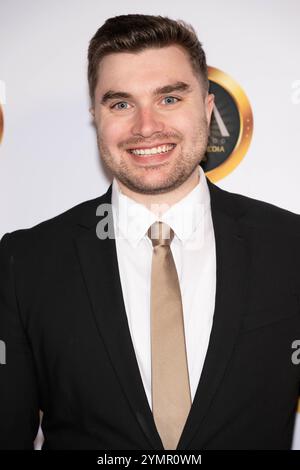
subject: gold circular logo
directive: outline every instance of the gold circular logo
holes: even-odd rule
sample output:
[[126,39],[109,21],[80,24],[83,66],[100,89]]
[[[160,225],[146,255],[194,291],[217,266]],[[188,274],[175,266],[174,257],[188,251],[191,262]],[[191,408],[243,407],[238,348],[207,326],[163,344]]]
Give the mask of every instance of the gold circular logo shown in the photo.
[[0,107],[0,142],[1,144],[3,134],[4,122],[3,114],[1,104]]
[[204,158],[201,162],[204,171],[211,181],[215,182],[223,178],[233,171],[239,164],[244,157],[249,147],[251,141],[253,130],[253,116],[250,104],[246,95],[240,86],[229,76],[220,70],[213,67],[208,67],[208,76],[210,83],[210,93],[215,94],[215,102],[211,120],[209,137],[207,151]]

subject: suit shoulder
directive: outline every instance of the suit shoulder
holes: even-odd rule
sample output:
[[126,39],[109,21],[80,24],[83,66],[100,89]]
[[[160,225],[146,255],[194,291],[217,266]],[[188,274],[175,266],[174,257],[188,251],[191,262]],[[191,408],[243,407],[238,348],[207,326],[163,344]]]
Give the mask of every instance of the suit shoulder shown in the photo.
[[275,228],[279,230],[283,229],[286,233],[289,231],[300,236],[300,215],[296,213],[266,201],[261,200],[237,193],[225,190],[211,183],[210,184],[211,189],[212,187],[213,199],[218,201],[218,206],[222,211],[233,214],[246,224],[258,228]]
[[1,241],[9,242],[12,246],[23,246],[23,242],[26,246],[45,241],[56,240],[70,234],[74,230],[74,226],[85,216],[95,214],[98,206],[102,201],[105,193],[98,197],[84,201],[62,212],[55,216],[45,220],[29,228],[18,229],[14,231],[5,233]]
[[243,212],[244,221],[250,225],[263,228],[276,228],[280,230],[282,229],[286,232],[290,230],[295,234],[300,236],[300,215],[294,212],[276,205],[269,202],[242,195],[235,193],[230,193],[233,198],[235,198],[240,207]]

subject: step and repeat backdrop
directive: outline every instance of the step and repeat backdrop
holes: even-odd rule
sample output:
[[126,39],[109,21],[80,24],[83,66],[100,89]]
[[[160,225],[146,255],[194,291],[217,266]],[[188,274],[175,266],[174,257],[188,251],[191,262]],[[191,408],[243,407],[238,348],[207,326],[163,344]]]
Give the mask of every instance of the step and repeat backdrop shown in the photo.
[[[222,188],[269,202],[296,213],[300,213],[300,194],[299,185],[300,163],[299,141],[300,129],[300,3],[296,0],[234,1],[179,1],[175,0],[144,2],[127,0],[126,5],[120,1],[36,0],[9,0],[0,3],[0,238],[6,232],[29,227],[58,214],[82,201],[96,197],[105,192],[111,181],[97,152],[96,137],[90,114],[87,81],[87,49],[90,38],[109,16],[132,13],[156,14],[184,20],[194,26],[206,52],[209,69],[210,88],[216,97],[207,152],[203,167],[208,177]],[[300,449],[300,406],[295,423],[293,449]],[[40,448],[43,438],[40,431],[36,441],[36,449]]]

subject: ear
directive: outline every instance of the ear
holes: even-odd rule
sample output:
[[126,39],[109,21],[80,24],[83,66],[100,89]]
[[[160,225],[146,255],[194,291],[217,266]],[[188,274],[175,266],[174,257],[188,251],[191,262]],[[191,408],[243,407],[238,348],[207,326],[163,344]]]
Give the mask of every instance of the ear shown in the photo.
[[95,117],[95,110],[92,106],[91,108],[90,106],[89,111],[93,118]]
[[212,94],[207,94],[206,98],[205,99],[205,109],[208,125],[210,124],[212,112],[214,107],[214,102],[215,96]]

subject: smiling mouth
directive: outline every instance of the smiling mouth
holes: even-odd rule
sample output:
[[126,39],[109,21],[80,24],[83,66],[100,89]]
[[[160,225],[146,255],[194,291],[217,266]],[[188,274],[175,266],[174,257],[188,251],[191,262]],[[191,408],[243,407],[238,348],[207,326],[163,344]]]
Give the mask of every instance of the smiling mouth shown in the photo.
[[165,144],[158,146],[149,148],[129,149],[127,150],[130,154],[135,155],[141,157],[147,157],[156,155],[160,155],[168,152],[176,147],[176,144]]

